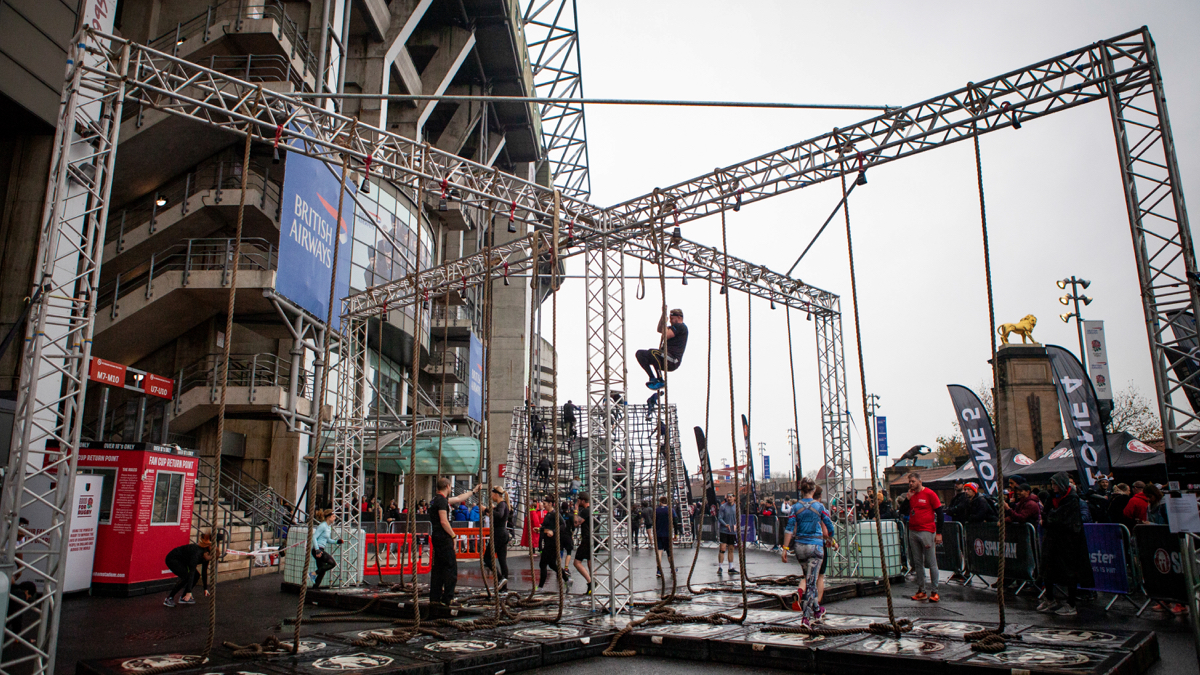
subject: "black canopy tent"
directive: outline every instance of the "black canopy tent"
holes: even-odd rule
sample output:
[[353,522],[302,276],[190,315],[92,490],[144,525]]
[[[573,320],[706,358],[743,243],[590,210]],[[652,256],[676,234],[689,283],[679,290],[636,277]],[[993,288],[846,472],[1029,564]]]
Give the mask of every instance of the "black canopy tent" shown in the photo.
[[[1115,479],[1120,482],[1130,482],[1138,480],[1158,482],[1167,482],[1165,454],[1140,441],[1126,431],[1107,435],[1109,451],[1111,457]],[[1047,482],[1053,474],[1061,471],[1070,474],[1076,474],[1077,467],[1072,449],[1068,441],[1064,440],[1055,446],[1054,450],[1021,472],[1021,475],[1031,482]]]
[[[948,488],[959,482],[979,482],[973,459],[969,460],[957,470],[940,478],[925,483],[925,485],[933,489],[939,489]],[[1033,460],[1012,448],[1005,448],[1000,451],[1000,455],[1003,461],[1003,473],[1005,477],[1017,474],[1027,478],[1027,471],[1036,464]]]

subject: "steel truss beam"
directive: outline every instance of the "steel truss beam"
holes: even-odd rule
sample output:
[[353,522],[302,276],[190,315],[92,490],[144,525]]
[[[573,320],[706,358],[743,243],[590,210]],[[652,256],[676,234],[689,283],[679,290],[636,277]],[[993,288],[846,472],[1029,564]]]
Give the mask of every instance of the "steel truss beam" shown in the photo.
[[617,420],[613,414],[615,393],[621,401],[627,400],[624,259],[619,242],[610,242],[605,235],[588,242],[585,249],[586,381],[588,421],[587,484],[596,487],[593,529],[593,604],[600,603],[612,613],[622,612],[634,591],[631,564],[632,550],[628,519],[621,521],[614,517],[620,505],[626,514],[632,514],[632,488],[629,471],[616,471],[617,467],[630,467],[629,426],[628,414]]
[[541,103],[540,108],[543,140],[549,165],[551,182],[569,197],[584,200],[589,198],[591,190],[584,105],[582,101],[560,100],[584,98],[575,0],[528,0],[524,16],[524,30],[533,72],[535,93],[538,97],[561,99],[553,103]]
[[840,307],[836,305],[832,311],[818,314],[815,323],[824,459],[818,482],[823,486],[826,503],[836,503],[839,508],[834,509],[834,535],[840,546],[832,555],[829,573],[834,576],[855,576],[859,567],[858,532],[857,522],[845,505],[846,493],[853,485],[853,465],[851,452],[849,408],[850,402],[847,391]]
[[[75,471],[86,375],[118,123],[125,100],[244,135],[246,129],[268,144],[278,135],[289,150],[337,163],[345,150],[358,168],[370,157],[372,171],[407,189],[447,187],[478,207],[501,212],[544,232],[554,203],[553,191],[166,54],[88,29],[75,43],[68,66],[37,259],[39,267],[23,354],[12,448],[0,515],[0,566],[44,581],[45,593],[31,603],[12,600],[26,627],[19,631],[5,627],[3,673],[19,666],[37,674],[52,672],[64,567],[66,515],[74,482],[58,480],[55,488],[39,487],[40,479]],[[646,248],[626,241],[654,237],[653,223],[669,215],[678,224],[730,209],[1097,100],[1108,100],[1113,117],[1167,447],[1173,451],[1196,449],[1200,437],[1184,438],[1180,430],[1200,424],[1196,411],[1184,402],[1200,399],[1196,377],[1176,374],[1173,344],[1196,344],[1196,328],[1168,318],[1172,312],[1200,313],[1195,260],[1157,61],[1148,29],[1144,28],[894,111],[605,209],[563,195],[561,212],[586,248],[588,274],[588,408],[611,406],[611,394],[625,391],[622,252]],[[843,486],[850,478],[840,314],[817,313],[826,458]],[[375,312],[394,295],[415,300],[412,288],[439,292],[424,276],[390,284],[346,301],[350,318]],[[628,600],[628,558],[611,558],[606,574],[609,606]],[[39,537],[21,535],[16,524],[22,508],[36,502],[49,508],[49,528]],[[365,420],[360,394],[334,406],[340,419]],[[609,428],[602,454],[628,460],[628,450]],[[479,254],[457,264],[465,271],[486,269]],[[853,560],[837,561],[834,567],[853,570]],[[445,275],[451,281],[461,283],[465,275]],[[46,449],[56,441],[63,452]],[[362,433],[351,424],[345,434]]]
[[[83,415],[100,270],[118,132],[126,89],[129,48],[99,51],[75,39],[68,60],[35,263],[37,267],[20,366],[11,452],[0,504],[0,570],[12,581],[16,574],[38,586],[39,595],[30,601],[15,593],[8,597],[8,620],[3,627],[1,673],[53,674],[74,485]],[[19,518],[25,508],[30,530],[19,527]]]
[[361,524],[360,500],[365,498],[362,482],[364,467],[364,448],[367,441],[371,412],[368,402],[369,373],[368,322],[365,318],[356,318],[342,324],[340,352],[331,355],[330,374],[336,395],[335,414],[331,424],[333,460],[331,479],[333,509],[340,531],[340,536],[346,543],[338,548],[335,557],[339,565],[332,571],[329,586],[336,587],[361,583],[363,570],[358,557],[366,543],[359,536]]

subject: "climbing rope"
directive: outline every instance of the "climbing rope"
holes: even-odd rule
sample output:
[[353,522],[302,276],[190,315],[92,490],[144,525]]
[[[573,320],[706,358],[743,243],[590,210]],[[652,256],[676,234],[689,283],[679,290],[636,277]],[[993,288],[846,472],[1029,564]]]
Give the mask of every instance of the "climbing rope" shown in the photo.
[[[217,424],[217,450],[215,454],[213,474],[209,488],[210,522],[213,530],[211,534],[213,562],[208,567],[208,577],[205,581],[208,598],[208,621],[206,641],[202,656],[207,659],[210,655],[215,641],[218,568],[219,549],[221,542],[217,541],[217,534],[219,489],[222,467],[222,441],[224,434],[231,347],[233,340],[233,326],[244,219],[251,146],[254,132],[248,127],[246,131],[241,172],[240,197],[237,216],[227,299],[227,310],[222,358],[223,366]],[[263,94],[259,85],[259,97]]]
[[[712,354],[712,286],[711,277],[708,286],[707,311],[707,330],[708,337],[706,345],[707,359],[706,388],[704,426],[705,443],[708,444],[711,396]],[[700,536],[698,532],[694,536],[695,550],[686,583],[687,591],[694,593],[691,584],[692,577],[697,563],[700,549]],[[704,501],[706,508],[709,506],[707,502],[708,496],[706,480]],[[706,515],[704,508],[700,513],[701,523],[701,531],[703,528],[703,519]],[[705,475],[703,466],[701,466],[701,477]]]
[[[314,483],[319,461],[327,444],[320,443],[324,423],[323,398],[327,387],[332,337],[332,319],[336,300],[338,257],[340,237],[334,236],[330,289],[322,350],[322,366],[314,394],[315,421],[310,444],[315,442],[317,449],[310,459],[306,490],[307,494],[306,517],[311,520],[315,505]],[[292,654],[298,653],[299,643],[307,592],[315,523],[310,522],[306,534],[306,544],[297,605]],[[340,227],[350,155],[343,152],[338,203],[336,227]],[[352,121],[350,136],[352,137],[357,124],[357,118]]]
[[726,347],[729,376],[731,445],[733,454],[735,507],[735,522],[734,526],[737,531],[737,547],[739,559],[739,573],[743,613],[741,618],[743,622],[747,614],[747,605],[745,551],[744,531],[741,524],[741,498],[737,455],[737,449],[734,376],[732,341],[731,308],[729,293],[725,289],[729,276],[729,261],[727,241],[727,226],[725,209],[721,209],[721,228],[723,267],[723,293],[725,297],[726,319]]
[[[557,225],[557,212],[560,196],[556,189],[554,195],[555,213],[555,227],[551,243],[551,273],[552,329],[551,351],[553,370],[556,376],[552,380],[552,399],[553,403],[552,424],[554,511],[555,516],[554,529],[555,565],[557,584],[557,612],[554,622],[561,620],[565,593],[563,578],[562,539],[562,522],[565,515],[560,493],[560,449],[558,439],[559,422],[558,385],[557,321],[558,259],[559,247]],[[569,434],[567,440],[569,446],[570,440]]]
[[794,346],[790,316],[791,308],[785,304],[785,311],[787,328],[790,374],[791,374],[793,409],[794,425],[796,448],[796,465],[791,468],[795,470],[795,487],[798,493],[799,484],[802,474],[802,463],[800,455],[799,440],[798,405],[796,394],[796,381],[794,361]]
[[821,625],[803,626],[794,626],[772,625],[765,626],[762,630],[767,633],[817,635],[829,637],[869,633],[879,635],[893,634],[897,637],[904,633],[912,630],[913,622],[908,619],[892,620],[888,623],[871,623],[864,627],[835,628]]
[[[535,571],[534,557],[535,551],[535,537],[540,537],[540,525],[534,526],[531,493],[535,440],[533,436],[533,426],[532,421],[537,407],[533,398],[535,390],[534,382],[540,371],[540,361],[535,358],[535,347],[540,336],[535,336],[535,318],[540,312],[540,303],[537,299],[536,288],[537,282],[535,274],[531,279],[530,285],[535,290],[531,297],[537,305],[536,311],[530,310],[528,337],[530,367],[528,371],[527,390],[531,395],[527,400],[526,422],[528,426],[527,443],[529,460],[525,462],[524,491],[524,499],[521,505],[525,519],[523,525],[527,535],[530,577],[532,581],[528,599],[532,599],[538,586]],[[532,239],[532,259],[536,261],[540,247],[540,239],[535,235]]]
[[379,526],[382,519],[381,498],[380,500],[379,461],[381,425],[381,413],[382,357],[384,326],[388,316],[386,301],[379,319],[378,346],[379,354],[376,365],[376,385],[374,389],[375,399],[374,411],[375,417],[374,480],[375,498],[376,502],[373,514],[375,526],[375,549],[374,556],[378,585],[383,585],[382,571],[380,563],[380,555]]
[[[661,305],[660,312],[660,324],[662,328],[659,350],[662,356],[662,373],[663,384],[659,403],[657,407],[657,428],[662,441],[655,459],[664,463],[666,470],[666,483],[668,534],[669,542],[674,532],[674,473],[669,414],[669,360],[667,331],[671,328],[666,290],[666,273],[665,262],[666,254],[665,229],[662,225],[664,212],[660,206],[654,210],[659,222],[659,227],[652,226],[651,238],[659,271]],[[655,523],[656,565],[660,580],[660,593],[671,597],[675,594],[677,583],[672,545],[668,543],[666,550],[671,573],[671,593],[665,594],[666,575],[662,571],[661,558],[657,554],[657,527]],[[654,480],[652,508],[657,509],[657,480]],[[660,201],[660,191],[656,188],[652,194],[657,207]],[[657,478],[658,474],[657,468],[653,475]]]
[[[845,218],[852,301],[855,330],[855,339],[860,380],[861,398],[864,419],[868,419],[867,406],[868,406],[860,320],[851,230],[850,205],[846,198],[843,212]],[[896,618],[885,551],[879,507],[877,502],[873,507],[875,526],[886,598],[889,623],[897,638],[902,633]],[[878,495],[877,475],[875,457],[870,429],[866,434],[872,493]],[[844,171],[840,177],[844,200],[848,195]],[[864,174],[860,172],[860,180],[864,180]]]
[[[439,411],[438,438],[438,456],[435,480],[441,477],[442,473],[445,415],[445,406],[443,400],[443,405],[438,406]],[[446,364],[449,342],[448,335],[443,335],[442,366],[441,387],[439,391],[444,393],[446,389]],[[450,290],[446,290],[444,302],[445,321],[449,324]]]
[[[483,417],[484,425],[482,431],[486,442],[480,446],[480,462],[485,468],[485,486],[483,491],[487,494],[486,501],[490,515],[490,525],[489,544],[491,548],[490,566],[492,570],[492,578],[496,586],[494,615],[492,620],[499,621],[502,610],[502,603],[499,586],[500,580],[498,568],[498,549],[496,545],[496,535],[498,528],[505,526],[497,522],[495,507],[491,499],[492,489],[494,482],[492,478],[491,429],[491,367],[494,312],[494,288],[495,280],[492,274],[494,263],[492,253],[495,242],[495,227],[489,227],[486,236],[486,264],[483,290],[485,298],[484,309],[486,319],[484,327],[485,346],[483,384],[484,388],[483,407]],[[486,593],[491,593],[486,574],[482,574],[484,555],[480,555],[481,573]],[[480,497],[480,507],[481,521],[484,507],[484,498]],[[490,223],[494,223],[494,206],[490,205],[491,213]]]
[[[979,198],[986,287],[988,303],[989,321],[989,329],[993,374],[993,391],[999,391],[997,353],[993,291],[990,258],[990,249],[987,224],[979,136],[977,132],[973,136]],[[999,540],[1003,546],[1006,539],[1006,503],[1004,499],[1003,457],[998,455],[996,463],[998,496],[1001,507],[998,511]],[[999,624],[999,633],[1003,634],[1006,624],[1005,597],[1005,556],[1000,556],[998,566],[998,579],[996,583]],[[994,639],[990,644],[995,645]]]

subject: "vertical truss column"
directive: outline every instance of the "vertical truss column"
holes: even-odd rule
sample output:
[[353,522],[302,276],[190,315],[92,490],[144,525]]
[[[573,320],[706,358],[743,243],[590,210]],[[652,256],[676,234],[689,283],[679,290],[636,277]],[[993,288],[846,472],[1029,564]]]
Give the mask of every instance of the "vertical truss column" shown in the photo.
[[629,419],[614,419],[612,394],[626,395],[625,333],[624,324],[624,257],[617,243],[602,235],[591,240],[585,253],[587,394],[587,484],[593,499],[593,576],[595,584],[594,599],[606,605],[611,614],[621,611],[626,605],[632,592],[630,535],[627,518],[623,523],[615,518],[616,507],[621,503],[629,514],[631,496],[629,450],[625,426]]
[[[356,584],[362,582],[361,552],[365,550],[365,541],[359,535],[361,524],[360,500],[365,498],[363,491],[363,451],[366,441],[369,412],[367,403],[368,379],[368,322],[366,318],[355,317],[343,320],[340,352],[331,357],[330,376],[335,396],[331,426],[333,447],[332,486],[332,503],[337,525],[341,528],[341,537],[345,543],[339,547],[335,556],[338,565],[331,573],[330,586],[336,587]],[[410,452],[415,445],[410,434]],[[415,393],[411,404],[416,405]]]
[[[91,349],[98,282],[116,148],[126,84],[123,75],[128,68],[129,46],[124,45],[114,53],[85,48],[83,35],[73,41],[60,108],[36,261],[37,268],[21,360],[11,452],[0,504],[0,566],[11,580],[17,574],[39,586],[40,595],[28,603],[16,595],[9,596],[8,621],[3,628],[1,673],[53,673],[64,578],[71,506]],[[18,517],[26,506],[31,528],[41,530],[39,537],[20,532]]]
[[[670,457],[674,480],[669,486],[673,490],[672,503],[679,508],[682,535],[679,539],[680,545],[691,545],[693,541],[693,531],[691,522],[689,505],[690,490],[689,479],[682,455],[682,446],[679,430],[677,405],[671,404],[667,411],[670,439]],[[668,477],[664,475],[662,480],[666,481]]]
[[569,197],[584,200],[590,196],[590,180],[584,107],[583,103],[569,100],[584,98],[575,0],[528,0],[524,18],[524,28],[533,73],[536,96],[559,99],[556,103],[542,103],[539,108],[547,160],[549,164],[551,182]]
[[832,576],[856,576],[859,565],[859,556],[857,548],[858,529],[852,513],[844,506],[846,491],[853,486],[853,471],[848,411],[848,402],[839,300],[830,311],[814,308],[824,456],[822,484],[827,504],[837,503],[840,508],[834,509],[835,538],[841,549],[833,554],[829,571]]
[[[1129,218],[1166,446],[1169,452],[1200,451],[1200,436],[1193,433],[1200,422],[1200,369],[1196,369],[1190,347],[1198,344],[1195,317],[1200,316],[1200,300],[1194,247],[1180,183],[1178,163],[1166,107],[1160,70],[1148,30],[1143,29],[1135,40],[1102,43],[1102,56],[1108,95]],[[1148,72],[1134,71],[1117,75],[1114,63],[1144,49],[1143,60],[1149,63]]]

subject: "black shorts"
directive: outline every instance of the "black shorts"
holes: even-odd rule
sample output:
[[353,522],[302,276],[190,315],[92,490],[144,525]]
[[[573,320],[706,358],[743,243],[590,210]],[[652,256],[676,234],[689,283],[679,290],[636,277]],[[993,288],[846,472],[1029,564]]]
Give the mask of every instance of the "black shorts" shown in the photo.
[[728,533],[719,533],[719,542],[722,544],[737,546],[737,538],[736,534]]
[[591,544],[590,540],[585,540],[580,542],[576,553],[574,557],[576,561],[586,561],[590,560],[591,552]]
[[670,548],[671,544],[671,537],[660,537],[656,537],[656,544],[657,550],[666,551]]
[[826,573],[826,569],[830,554],[833,550],[829,547],[825,547],[825,555],[822,560],[819,570],[819,575],[823,575]]
[[562,552],[568,555],[572,555],[574,551],[574,544],[569,538],[565,540],[564,544],[561,548]]

